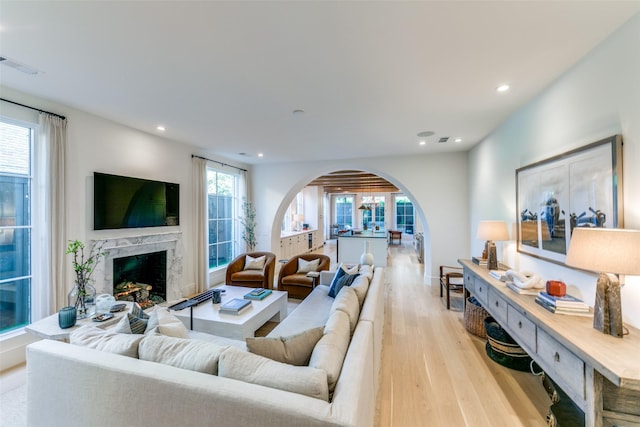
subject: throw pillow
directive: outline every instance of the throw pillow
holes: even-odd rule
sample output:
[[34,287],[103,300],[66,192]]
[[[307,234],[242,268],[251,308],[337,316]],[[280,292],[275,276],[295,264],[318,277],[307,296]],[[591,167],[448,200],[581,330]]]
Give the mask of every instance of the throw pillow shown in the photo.
[[138,318],[144,319],[148,319],[149,317],[150,316],[146,313],[144,311],[141,307],[137,302],[134,302],[131,309],[131,314],[134,316]]
[[353,334],[359,320],[360,308],[359,302],[355,290],[349,287],[343,287],[339,293],[330,309],[330,314],[336,311],[342,311],[348,315],[350,328],[350,333]]
[[343,286],[350,286],[353,282],[358,276],[358,273],[351,275],[346,273],[340,277],[334,282],[330,288],[328,296],[335,298],[339,293]]
[[113,329],[113,332],[129,334],[144,334],[148,323],[148,319],[144,319],[136,317],[132,313],[127,313],[127,316],[123,316],[121,320],[116,325]]
[[157,332],[161,334],[178,338],[189,338],[188,331],[182,322],[176,317],[170,313],[168,309],[156,306],[149,318],[146,332],[150,332],[155,328],[157,328]]
[[353,275],[358,274],[359,268],[359,264],[349,266],[343,263],[340,263],[332,280],[329,286],[330,286],[329,296],[334,298],[338,293],[340,289],[337,287],[337,283],[340,278],[346,275]]
[[84,325],[71,333],[70,338],[70,343],[76,345],[135,358],[138,358],[138,346],[144,335],[122,334],[102,329],[92,325]]
[[261,270],[264,268],[266,261],[266,257],[265,255],[257,257],[252,257],[248,255],[246,255],[245,260],[244,270]]
[[323,334],[324,327],[318,327],[287,337],[277,337],[271,338],[263,337],[246,339],[247,348],[252,353],[260,355],[276,361],[298,366],[307,366],[314,347]]
[[325,327],[324,334],[315,346],[308,366],[324,370],[327,374],[327,379],[329,391],[332,394],[339,377],[348,348],[350,340],[350,328],[348,315],[341,311],[335,311],[330,316]]
[[220,354],[218,376],[292,392],[323,400],[328,402],[328,390],[327,373],[321,369],[304,366],[295,366],[274,361],[264,357],[237,349],[233,347],[229,347]]
[[321,259],[317,259],[310,261],[305,260],[301,258],[298,258],[298,267],[297,274],[306,273],[313,271],[316,271],[319,265]]
[[218,369],[219,355],[228,347],[205,341],[185,339],[159,335],[147,335],[141,340],[138,350],[140,359],[148,361],[160,363],[184,369],[210,374],[217,375]]

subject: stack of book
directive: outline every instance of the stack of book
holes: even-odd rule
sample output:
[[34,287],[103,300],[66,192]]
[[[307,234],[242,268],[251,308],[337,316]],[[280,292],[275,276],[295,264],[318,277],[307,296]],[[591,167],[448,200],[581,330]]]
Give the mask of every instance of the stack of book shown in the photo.
[[539,289],[531,288],[521,288],[516,285],[513,281],[507,280],[505,283],[506,286],[513,291],[519,294],[526,295],[535,295],[537,296],[539,292]]
[[587,316],[590,315],[589,306],[579,299],[569,294],[561,297],[553,296],[545,292],[539,292],[536,298],[537,303],[549,311],[557,314],[578,315],[583,315]]
[[244,299],[255,300],[261,300],[263,299],[272,293],[272,291],[268,289],[258,288],[244,295]]
[[489,270],[489,275],[494,278],[503,282],[507,282],[508,278],[505,270]]
[[487,260],[486,258],[476,257],[472,257],[472,261],[476,264],[485,267],[487,266]]
[[252,301],[238,298],[235,298],[221,305],[219,309],[219,313],[234,314],[239,314],[251,306],[251,302]]

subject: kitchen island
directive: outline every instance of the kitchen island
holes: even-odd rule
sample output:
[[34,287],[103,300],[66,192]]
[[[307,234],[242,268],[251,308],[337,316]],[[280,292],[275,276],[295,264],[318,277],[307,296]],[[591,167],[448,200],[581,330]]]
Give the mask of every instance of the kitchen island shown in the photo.
[[339,236],[337,240],[337,257],[338,263],[343,262],[347,264],[358,264],[365,248],[365,242],[369,242],[369,250],[372,254],[374,259],[374,265],[377,267],[386,267],[387,263],[388,246],[387,237],[387,232],[383,230],[378,231],[355,231],[352,235],[344,236]]

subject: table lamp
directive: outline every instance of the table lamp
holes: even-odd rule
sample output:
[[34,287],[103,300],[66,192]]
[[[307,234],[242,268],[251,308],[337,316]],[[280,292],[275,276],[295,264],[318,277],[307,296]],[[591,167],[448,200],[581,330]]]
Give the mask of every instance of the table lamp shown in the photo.
[[304,219],[304,216],[301,214],[296,214],[294,215],[294,219],[296,222],[296,230],[299,231],[301,230],[301,224]]
[[640,231],[636,230],[576,227],[573,231],[565,263],[569,266],[600,273],[597,281],[596,296],[594,307],[594,328],[602,332],[621,338],[624,333],[621,310],[620,281],[618,275],[640,275]]
[[494,270],[498,268],[498,264],[496,250],[495,241],[500,241],[509,240],[509,234],[506,223],[505,221],[480,221],[477,233],[477,238],[481,240],[486,240],[485,247],[485,251],[487,255],[487,268],[490,270]]

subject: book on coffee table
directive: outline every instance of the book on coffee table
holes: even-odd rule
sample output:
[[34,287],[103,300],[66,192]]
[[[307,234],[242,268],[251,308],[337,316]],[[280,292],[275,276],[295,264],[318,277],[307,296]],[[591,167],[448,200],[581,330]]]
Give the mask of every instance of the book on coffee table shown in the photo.
[[265,298],[272,293],[272,291],[268,289],[264,289],[260,292],[258,292],[252,291],[244,295],[244,299],[253,300],[261,300]]
[[244,309],[251,305],[251,301],[245,299],[235,298],[221,305],[219,312],[224,313],[234,314],[238,314]]

